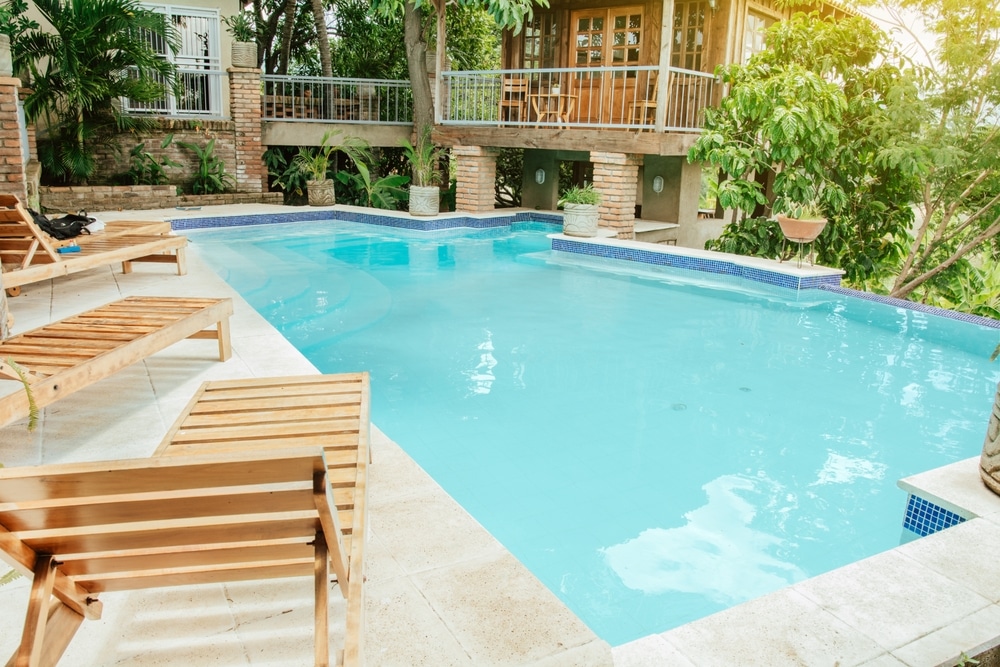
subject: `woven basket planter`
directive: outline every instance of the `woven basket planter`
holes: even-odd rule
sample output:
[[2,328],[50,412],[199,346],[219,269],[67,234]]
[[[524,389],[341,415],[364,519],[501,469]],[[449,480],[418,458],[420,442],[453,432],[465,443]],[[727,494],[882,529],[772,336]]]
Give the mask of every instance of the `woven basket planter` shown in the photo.
[[440,190],[438,186],[411,186],[409,190],[409,211],[411,215],[418,216],[434,216],[438,214],[440,209]]
[[580,204],[566,203],[564,207],[563,226],[563,234],[570,236],[585,237],[593,237],[597,235],[599,214],[599,206],[592,204]]
[[232,43],[231,54],[232,66],[238,68],[257,68],[257,44],[253,42],[244,42],[236,41]]
[[308,202],[310,206],[333,206],[335,203],[335,195],[334,182],[331,178],[321,181],[306,180],[306,184],[307,188]]
[[980,467],[981,476],[984,482],[993,492],[1000,494],[1000,385],[998,389],[989,422],[981,456]]

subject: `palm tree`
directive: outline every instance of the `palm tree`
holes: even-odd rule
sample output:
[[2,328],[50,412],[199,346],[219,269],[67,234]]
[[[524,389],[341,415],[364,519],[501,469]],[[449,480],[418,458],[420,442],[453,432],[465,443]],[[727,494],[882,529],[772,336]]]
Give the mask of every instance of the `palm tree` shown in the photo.
[[159,101],[171,87],[175,77],[175,66],[156,51],[152,44],[177,45],[176,33],[164,15],[145,9],[134,0],[35,0],[35,5],[52,27],[51,31],[31,30],[15,40],[13,50],[15,72],[29,72],[33,92],[25,99],[25,111],[29,120],[44,119],[39,134],[39,155],[44,171],[50,178],[69,183],[84,182],[93,172],[95,165],[92,147],[117,131],[142,130],[149,121],[123,114],[116,102],[123,98],[148,103]]

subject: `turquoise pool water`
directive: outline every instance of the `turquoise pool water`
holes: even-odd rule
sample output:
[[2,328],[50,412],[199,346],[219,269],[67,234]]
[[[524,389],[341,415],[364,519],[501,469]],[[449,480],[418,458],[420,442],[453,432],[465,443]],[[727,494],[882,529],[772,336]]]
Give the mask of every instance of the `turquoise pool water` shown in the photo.
[[803,295],[733,279],[668,269],[642,270],[605,260],[567,258],[548,252],[550,227],[536,223],[489,231],[411,232],[351,223],[301,223],[191,233],[196,251],[324,372],[372,371],[373,420],[596,632],[613,645],[667,629],[900,544],[905,494],[894,485],[900,477],[979,454],[1000,368],[988,358],[1000,339],[999,331],[814,290]]

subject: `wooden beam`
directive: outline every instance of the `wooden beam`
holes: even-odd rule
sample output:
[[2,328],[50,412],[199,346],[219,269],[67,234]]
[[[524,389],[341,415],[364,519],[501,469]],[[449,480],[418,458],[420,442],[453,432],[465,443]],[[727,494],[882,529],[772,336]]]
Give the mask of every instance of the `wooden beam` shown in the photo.
[[342,593],[346,598],[348,591],[348,568],[347,555],[344,550],[341,528],[335,507],[332,490],[325,474],[317,474],[314,484],[314,499],[327,544],[326,548],[329,552],[330,558]]
[[666,125],[666,111],[667,101],[671,92],[670,67],[673,40],[674,0],[664,0],[661,21],[661,36],[656,89],[657,93],[655,117],[655,126],[656,132],[663,133]]
[[433,137],[435,143],[446,146],[461,145],[557,150],[618,152],[622,153],[670,156],[685,156],[698,137],[699,133],[656,133],[625,130],[524,128],[512,128],[453,126],[436,126]]

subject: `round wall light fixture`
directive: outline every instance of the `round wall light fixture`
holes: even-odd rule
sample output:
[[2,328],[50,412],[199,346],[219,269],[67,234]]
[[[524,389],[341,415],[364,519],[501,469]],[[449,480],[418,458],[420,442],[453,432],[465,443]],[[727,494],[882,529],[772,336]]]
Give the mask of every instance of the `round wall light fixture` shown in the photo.
[[662,192],[664,187],[664,181],[663,177],[658,175],[653,178],[652,184],[652,188],[654,192],[658,194]]
[[544,184],[546,177],[546,173],[544,169],[540,168],[536,170],[534,177],[535,177],[535,182],[540,185]]

